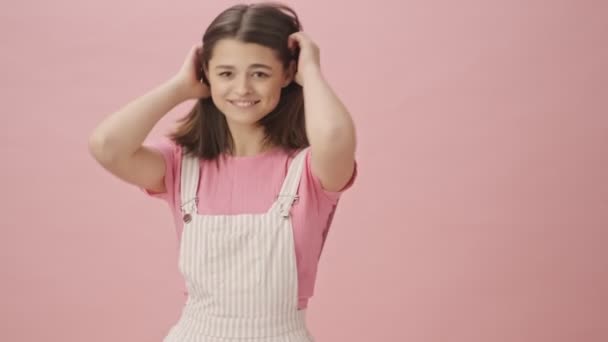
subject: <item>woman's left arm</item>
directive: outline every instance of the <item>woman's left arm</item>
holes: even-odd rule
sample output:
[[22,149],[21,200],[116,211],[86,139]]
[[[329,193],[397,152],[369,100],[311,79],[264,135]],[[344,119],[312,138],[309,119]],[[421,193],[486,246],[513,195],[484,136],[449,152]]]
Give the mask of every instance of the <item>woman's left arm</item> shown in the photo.
[[302,31],[290,35],[289,43],[292,48],[296,42],[300,49],[297,73],[294,78],[303,88],[304,97],[305,117],[307,136],[311,146],[311,165],[313,174],[318,177],[323,188],[328,191],[340,191],[349,181],[353,175],[355,164],[356,135],[353,121],[347,109],[334,92],[321,73],[319,53],[318,47]]

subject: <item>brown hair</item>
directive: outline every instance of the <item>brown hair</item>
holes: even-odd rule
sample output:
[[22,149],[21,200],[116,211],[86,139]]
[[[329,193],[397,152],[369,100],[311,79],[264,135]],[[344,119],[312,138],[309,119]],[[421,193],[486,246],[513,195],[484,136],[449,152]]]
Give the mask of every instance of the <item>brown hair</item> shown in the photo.
[[[289,35],[302,29],[300,22],[294,10],[283,4],[271,2],[246,5],[240,4],[226,9],[213,20],[202,37],[203,49],[199,59],[206,70],[215,44],[225,38],[235,39],[247,43],[255,43],[274,49],[285,70],[289,69],[289,62],[295,59],[297,64],[298,50],[294,53],[289,49],[287,43]],[[179,125],[174,133],[170,134],[170,138],[183,148],[187,154],[210,160],[215,158],[224,152],[234,152],[233,140],[225,117],[210,98],[199,99],[189,113],[178,121]],[[302,87],[293,81],[287,86],[282,88],[279,102],[276,108],[258,122],[265,130],[264,145],[280,146],[287,150],[300,149],[309,145],[305,129],[303,96]],[[204,83],[210,85],[205,75],[201,72]]]

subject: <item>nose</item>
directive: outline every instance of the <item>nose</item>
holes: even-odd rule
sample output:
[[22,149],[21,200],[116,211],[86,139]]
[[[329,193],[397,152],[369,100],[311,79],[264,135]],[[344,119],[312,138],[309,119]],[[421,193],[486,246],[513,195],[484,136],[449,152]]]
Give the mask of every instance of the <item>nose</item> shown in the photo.
[[235,90],[236,94],[240,96],[246,95],[250,92],[250,88],[249,79],[247,75],[245,75],[236,79]]

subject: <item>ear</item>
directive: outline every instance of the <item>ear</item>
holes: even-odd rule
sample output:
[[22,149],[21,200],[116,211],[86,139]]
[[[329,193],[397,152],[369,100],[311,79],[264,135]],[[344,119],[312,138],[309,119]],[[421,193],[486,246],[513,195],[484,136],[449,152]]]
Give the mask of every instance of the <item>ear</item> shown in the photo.
[[209,74],[208,70],[208,66],[204,65],[203,65],[202,69],[204,73],[205,77],[207,77],[208,79]]
[[294,81],[296,70],[296,62],[295,60],[291,60],[285,74],[285,79],[283,83],[282,87],[285,87],[292,83],[292,81]]
[[208,69],[207,67],[203,65],[201,68],[202,72],[202,75],[203,79],[207,85],[209,85],[209,81],[208,83],[209,78],[209,74]]

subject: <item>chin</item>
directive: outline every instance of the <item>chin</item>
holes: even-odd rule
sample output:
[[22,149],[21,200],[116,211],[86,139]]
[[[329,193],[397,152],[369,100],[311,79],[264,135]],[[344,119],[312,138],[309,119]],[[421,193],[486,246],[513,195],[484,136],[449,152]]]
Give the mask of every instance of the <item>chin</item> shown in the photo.
[[241,125],[255,125],[260,120],[265,117],[268,113],[265,112],[261,113],[246,113],[235,111],[228,110],[223,112],[225,116],[227,121],[231,123],[235,123]]

